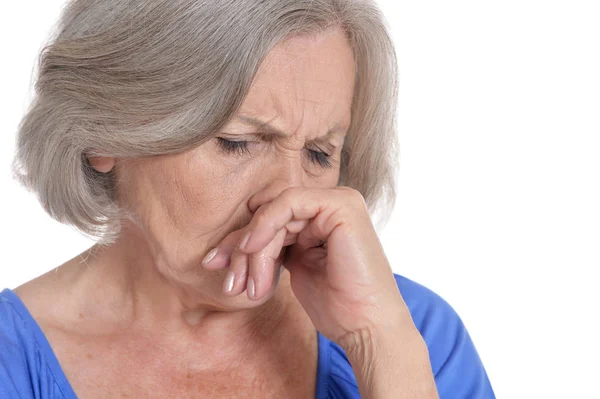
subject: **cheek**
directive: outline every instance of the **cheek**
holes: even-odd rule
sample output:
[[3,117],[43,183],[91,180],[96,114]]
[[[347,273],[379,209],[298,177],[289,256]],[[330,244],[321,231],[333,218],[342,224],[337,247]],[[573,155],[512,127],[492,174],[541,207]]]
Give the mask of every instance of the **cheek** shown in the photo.
[[191,234],[201,234],[231,225],[236,217],[247,217],[243,207],[250,194],[252,185],[246,174],[230,170],[207,156],[204,162],[192,160],[180,168],[173,168],[167,187],[164,191],[163,206],[171,222],[176,225],[178,230],[187,231]]

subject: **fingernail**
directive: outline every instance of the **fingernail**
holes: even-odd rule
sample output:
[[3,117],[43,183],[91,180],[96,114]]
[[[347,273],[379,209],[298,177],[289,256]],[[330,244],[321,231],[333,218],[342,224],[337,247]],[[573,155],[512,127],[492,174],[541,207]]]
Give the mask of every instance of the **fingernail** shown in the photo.
[[226,277],[224,284],[224,291],[227,292],[231,292],[234,284],[235,275],[233,271],[229,271],[229,272]]
[[208,263],[214,258],[218,251],[218,248],[214,248],[204,257],[201,263],[202,265],[206,265]]
[[246,246],[248,242],[251,235],[251,232],[248,232],[245,236],[241,242],[239,246],[239,248],[243,250]]
[[248,294],[249,298],[254,298],[255,296],[255,285],[254,281],[252,277],[249,277],[248,281],[248,285],[247,290],[248,288]]

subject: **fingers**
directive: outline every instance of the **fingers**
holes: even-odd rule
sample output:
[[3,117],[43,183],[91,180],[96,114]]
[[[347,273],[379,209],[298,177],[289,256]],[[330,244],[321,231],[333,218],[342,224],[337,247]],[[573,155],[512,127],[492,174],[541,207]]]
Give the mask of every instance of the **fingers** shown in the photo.
[[248,255],[237,251],[232,251],[229,270],[223,283],[223,291],[226,295],[233,296],[239,295],[247,289],[248,268],[249,262]]
[[351,189],[338,187],[338,190],[294,188],[289,188],[271,202],[260,206],[246,230],[251,233],[247,240],[243,240],[237,248],[246,253],[251,253],[259,250],[271,242],[279,231],[284,228],[289,231],[298,232],[303,231],[306,223],[302,229],[296,230],[302,221],[307,222],[313,219],[309,231],[316,239],[325,241],[333,229],[340,223],[341,218],[331,218],[348,200],[356,201],[352,198],[359,196],[351,194]]
[[279,272],[279,264],[283,256],[283,246],[287,233],[287,229],[281,229],[274,238],[265,248],[258,252],[248,255],[241,253],[240,257],[248,256],[249,260],[249,265],[247,291],[249,299],[257,300],[265,296],[271,290],[273,283]]
[[[269,245],[256,253],[246,254],[236,249],[234,244],[246,233],[246,228],[228,235],[215,249],[208,252],[205,258],[206,262],[202,264],[203,268],[214,271],[228,269],[227,273],[223,282],[222,291],[229,296],[235,296],[247,291],[248,298],[256,300],[260,299],[272,290],[275,280],[279,278],[280,271],[279,267],[285,253],[284,246],[294,244],[299,233],[291,233],[284,229],[279,232]],[[292,223],[292,228],[300,230],[306,225],[307,221]]]
[[230,233],[213,249],[207,253],[201,264],[203,268],[214,271],[225,269],[229,269],[224,280],[222,289],[225,294],[233,296],[238,295],[243,292],[246,288],[248,272],[248,255],[235,250],[235,244],[245,232],[245,228],[240,230]]
[[[270,202],[261,204],[257,202],[258,207],[249,225],[244,228],[227,236],[219,245],[216,253],[209,253],[213,259],[201,265],[208,270],[230,269],[223,283],[223,291],[228,295],[238,295],[247,289],[249,299],[260,299],[272,288],[274,279],[278,277],[280,257],[283,247],[296,243],[305,250],[315,247],[315,250],[305,254],[305,259],[310,258],[314,261],[323,261],[327,253],[326,243],[330,235],[338,227],[344,225],[357,214],[367,209],[363,196],[359,192],[348,187],[339,186],[333,189],[288,188]],[[321,244],[326,244],[318,249]]]
[[235,249],[236,244],[243,236],[245,230],[240,230],[229,234],[214,248],[207,253],[202,261],[201,266],[208,270],[219,270],[224,269],[230,266],[231,255]]
[[326,240],[321,239],[317,237],[313,234],[307,229],[302,231],[298,235],[297,240],[297,244],[300,248],[305,249],[322,246],[322,245],[326,245]]
[[[242,238],[247,229],[245,228],[229,234],[214,248],[207,252],[201,264],[202,267],[208,270],[221,270],[230,266],[231,256],[235,249],[236,245]],[[299,231],[302,231],[309,222],[306,220],[289,222],[290,229],[286,235],[283,246],[287,246],[296,243]]]

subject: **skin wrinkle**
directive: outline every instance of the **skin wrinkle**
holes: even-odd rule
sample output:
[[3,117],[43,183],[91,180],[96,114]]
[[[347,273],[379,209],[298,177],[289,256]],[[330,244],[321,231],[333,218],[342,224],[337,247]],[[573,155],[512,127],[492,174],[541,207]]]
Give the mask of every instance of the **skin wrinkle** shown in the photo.
[[[292,120],[294,119],[293,114],[300,112],[300,120],[289,139],[275,141],[275,147],[278,151],[271,156],[251,165],[252,155],[247,162],[227,159],[223,161],[216,161],[216,157],[225,159],[223,155],[216,152],[210,154],[206,153],[204,157],[198,155],[205,152],[200,150],[206,145],[201,146],[196,150],[192,150],[189,158],[183,158],[186,172],[176,181],[177,187],[176,191],[182,202],[169,203],[169,190],[163,194],[168,215],[167,220],[171,221],[180,220],[183,216],[194,219],[189,213],[201,215],[215,214],[211,209],[223,207],[215,202],[218,198],[239,198],[238,203],[229,205],[234,209],[245,209],[239,205],[243,202],[244,196],[239,196],[239,192],[236,194],[240,187],[234,182],[241,179],[247,179],[252,186],[246,187],[257,187],[264,183],[250,176],[260,176],[254,173],[265,168],[263,164],[270,163],[273,170],[273,176],[287,176],[291,185],[321,185],[331,187],[335,185],[339,171],[334,170],[329,178],[325,179],[327,173],[323,173],[317,166],[311,166],[308,171],[304,168],[298,168],[298,163],[304,164],[310,162],[303,159],[301,140],[302,142],[301,132],[307,132],[306,137],[313,138],[318,130],[304,127],[308,115],[311,114],[311,119],[321,123],[323,119],[323,108],[328,105],[322,99],[331,97],[330,93],[339,89],[339,82],[326,79],[316,79],[320,81],[330,82],[333,87],[326,91],[320,84],[310,86],[313,90],[314,102],[300,101],[299,93],[307,90],[301,82],[307,82],[314,77],[314,73],[310,72],[305,79],[294,79],[301,69],[292,67],[300,60],[308,62],[309,72],[315,67],[320,72],[319,64],[310,57],[302,57],[302,52],[306,52],[308,46],[300,45],[301,51],[294,53],[285,50],[281,58],[289,57],[291,53],[294,59],[280,63],[286,66],[274,74],[279,77],[281,82],[293,81],[296,85],[291,94],[280,87],[288,87],[284,84],[273,86],[264,91],[268,100],[272,101],[271,106],[279,112],[288,110],[292,110]],[[232,166],[229,171],[225,170],[221,171],[214,169],[209,177],[219,179],[227,175],[235,180],[217,186],[219,191],[226,191],[220,196],[214,197],[215,201],[211,202],[208,197],[195,201],[190,199],[197,195],[185,188],[194,187],[188,176],[195,175],[195,168],[188,163],[190,158],[202,163],[202,158],[209,158],[218,163],[222,162],[233,163],[240,162],[247,165],[242,169]],[[205,234],[196,235],[197,239],[209,237],[213,234],[225,231],[231,231],[247,223],[251,215],[241,215],[236,218],[237,212],[221,211],[216,214],[231,214],[231,219],[227,223],[219,222],[219,230],[205,231]],[[259,77],[258,84],[252,88],[244,105],[242,109],[246,108],[246,102],[250,109],[261,111],[260,107],[253,104],[265,104],[265,96],[261,97],[260,88],[268,85],[271,79],[262,85]],[[352,79],[345,79],[344,76],[338,77],[337,69],[333,76],[340,80],[350,82],[346,86],[346,92],[340,96],[345,97],[346,105],[341,101],[337,101],[344,111],[350,109]],[[298,99],[299,107],[293,106],[280,108],[278,98],[285,100]],[[163,179],[168,180],[172,172],[170,167],[165,167]],[[347,60],[353,67],[351,50],[347,49]],[[269,69],[258,75],[267,79],[269,75]],[[193,207],[198,209],[194,209],[189,206],[197,202],[204,205]],[[273,162],[275,154],[280,157],[280,162]],[[354,70],[349,70],[346,77],[352,77]],[[267,62],[266,65],[277,65],[277,62]],[[147,175],[152,179],[153,173],[148,171]],[[289,115],[282,114],[278,116],[283,118]],[[184,257],[182,250],[178,257]],[[166,242],[160,247],[167,248]],[[204,183],[201,187],[209,189]],[[300,39],[301,43],[305,43],[305,39]],[[279,55],[277,55],[271,59],[278,59]],[[234,173],[239,175],[236,180]],[[351,119],[346,114],[346,120]],[[254,97],[259,101],[253,102]],[[278,117],[271,118],[272,122]],[[338,32],[345,41],[345,37]],[[179,159],[175,155],[172,159]],[[325,63],[331,67],[330,62]],[[292,76],[287,75],[292,71]],[[265,105],[266,109],[271,108]],[[153,235],[159,232],[152,232]],[[312,106],[308,104],[318,104]],[[176,171],[180,167],[175,167]],[[227,225],[227,229],[222,228]]]
[[[196,147],[181,153],[115,161],[120,203],[132,212],[132,220],[124,219],[120,237],[114,244],[97,246],[87,262],[91,267],[84,272],[77,268],[80,259],[62,266],[63,274],[80,272],[69,287],[69,295],[64,302],[71,304],[74,313],[97,314],[83,322],[66,323],[82,341],[89,332],[102,331],[109,342],[112,334],[123,345],[120,352],[109,352],[96,341],[85,342],[107,356],[106,363],[88,363],[86,375],[100,375],[110,363],[122,371],[135,368],[146,381],[187,381],[187,371],[218,379],[210,370],[227,370],[228,377],[246,376],[251,379],[264,374],[279,379],[279,368],[290,369],[292,360],[299,363],[297,350],[316,349],[314,327],[292,293],[289,271],[282,272],[279,285],[258,301],[251,301],[246,295],[226,296],[221,289],[228,269],[210,271],[200,267],[201,259],[228,235],[242,230],[254,217],[247,203],[257,193],[264,195],[257,207],[271,201],[288,187],[334,188],[339,181],[341,144],[331,156],[332,168],[326,168],[311,160],[306,142],[322,135],[335,123],[348,127],[354,86],[353,54],[344,32],[338,28],[320,41],[297,38],[272,49],[238,112],[278,124],[288,136],[255,142],[245,154],[227,154],[220,147],[217,139],[213,138]],[[228,137],[259,132],[254,128],[245,131],[233,120],[222,129]],[[164,348],[164,353],[152,358],[147,347]],[[318,50],[322,45],[326,48],[311,58],[298,55]],[[77,385],[78,366],[68,378]],[[335,61],[323,62],[324,54],[335,55]],[[102,311],[109,297],[112,312]],[[242,360],[248,372],[239,368]],[[136,342],[134,347],[126,346],[126,342]]]
[[[226,236],[232,237],[250,222],[253,211],[277,197],[287,186],[333,187],[338,183],[356,188],[374,212],[395,198],[393,179],[397,69],[391,37],[374,2],[268,0],[273,7],[250,0],[231,2],[198,2],[183,0],[144,2],[132,8],[129,1],[73,1],[64,10],[56,32],[41,56],[35,99],[19,127],[13,168],[22,184],[36,193],[45,210],[53,217],[100,241],[85,254],[60,266],[57,271],[19,287],[18,292],[42,323],[55,320],[64,330],[45,329],[66,375],[80,397],[211,397],[310,397],[316,366],[313,325],[293,299],[289,272],[285,269],[276,291],[267,293],[266,301],[248,301],[245,294],[230,298],[220,291],[226,271],[208,271],[198,266],[203,256]],[[217,146],[224,120],[234,118],[237,112],[249,112],[260,118],[272,118],[291,137],[270,142],[252,135],[253,146],[243,155],[227,155]],[[350,127],[342,166],[339,147],[332,156],[330,169],[321,168],[307,149],[316,149],[307,139],[321,136],[334,122]],[[95,172],[92,157],[116,157],[111,176],[101,176],[112,162],[99,162]],[[293,32],[302,33],[285,42],[279,41]],[[233,134],[259,132],[241,127]],[[249,387],[263,385],[264,391],[249,391]],[[93,362],[84,356],[93,352]]]

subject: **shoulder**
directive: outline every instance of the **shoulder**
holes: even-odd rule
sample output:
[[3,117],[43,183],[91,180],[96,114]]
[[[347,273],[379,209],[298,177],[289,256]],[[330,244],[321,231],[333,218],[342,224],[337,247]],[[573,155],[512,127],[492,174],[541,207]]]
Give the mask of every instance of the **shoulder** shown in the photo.
[[416,282],[398,274],[394,273],[394,277],[399,290],[410,311],[413,321],[424,339],[437,337],[436,333],[442,323],[447,328],[449,323],[456,327],[462,326],[462,321],[457,313],[451,305],[443,298],[438,294],[430,289]]
[[34,340],[27,323],[20,311],[19,305],[15,300],[16,294],[8,289],[4,289],[0,294],[0,358],[3,362],[0,365],[4,365],[8,361],[13,362],[22,360],[27,357],[27,352],[35,349]]
[[432,368],[440,398],[495,398],[494,394],[486,372],[472,340],[461,318],[450,304],[438,294],[426,287],[401,275],[394,274],[397,285],[410,312],[414,323],[424,340],[428,348]]
[[[33,397],[32,384],[31,385],[30,370],[31,366],[35,361],[35,346],[27,330],[27,326],[15,306],[13,299],[14,293],[5,288],[0,294],[0,397]],[[29,390],[23,390],[27,386]]]
[[7,288],[0,292],[0,398],[64,398],[59,389],[52,372],[47,364],[43,345],[40,345],[38,336],[37,325],[23,304],[15,293]]

